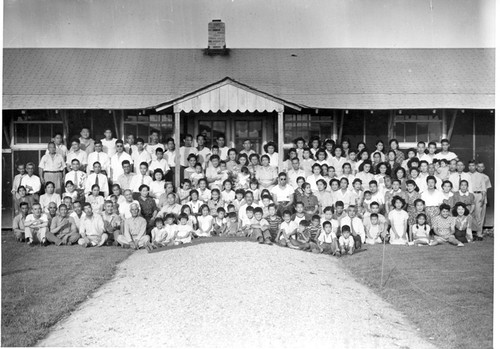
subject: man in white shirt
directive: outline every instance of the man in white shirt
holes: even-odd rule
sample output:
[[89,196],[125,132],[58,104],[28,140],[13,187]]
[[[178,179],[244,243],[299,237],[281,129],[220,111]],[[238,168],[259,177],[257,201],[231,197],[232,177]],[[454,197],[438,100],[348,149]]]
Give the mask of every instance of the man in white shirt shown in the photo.
[[108,179],[105,175],[101,173],[101,164],[96,161],[93,165],[93,173],[89,174],[85,182],[85,195],[90,194],[92,190],[92,186],[95,184],[99,185],[100,190],[106,198],[109,194],[109,188]]
[[[136,143],[137,147],[137,152],[135,152],[132,156],[132,157],[134,164],[134,171],[137,175],[140,171],[140,164],[145,161],[148,165],[151,163],[152,157],[149,151],[144,150],[144,141],[142,138],[138,138]],[[156,150],[156,148],[153,152],[153,156],[155,154]]]
[[69,215],[75,222],[76,228],[79,233],[81,220],[83,218],[84,214],[82,210],[82,205],[80,201],[75,201],[73,204],[73,213],[72,211]]
[[471,178],[470,174],[465,172],[463,172],[465,168],[465,165],[463,161],[459,160],[456,165],[457,169],[457,171],[450,174],[449,179],[449,180],[452,184],[452,190],[453,192],[457,192],[459,190],[460,186],[460,181],[465,180],[469,183],[468,187],[470,192],[472,193]]
[[66,163],[68,171],[70,170],[71,166],[73,160],[76,159],[79,161],[80,166],[80,170],[84,171],[86,169],[88,154],[83,150],[81,150],[80,145],[80,141],[77,137],[71,141],[71,146],[70,150],[67,155],[66,159]]
[[105,231],[103,219],[101,215],[93,213],[91,204],[87,202],[83,205],[85,216],[81,218],[79,234],[80,232],[81,237],[78,241],[78,244],[83,247],[103,246],[108,239],[108,235]]
[[[56,153],[62,156],[65,162],[66,160],[66,159],[68,151],[67,147],[63,143],[63,135],[59,132],[55,134],[53,138],[53,141],[56,147]],[[47,150],[45,154],[49,154],[49,150]]]
[[125,201],[120,204],[119,207],[119,212],[120,216],[124,219],[130,218],[131,217],[131,213],[130,211],[131,205],[135,203],[135,204],[139,205],[138,201],[133,199],[133,195],[131,190],[127,189],[123,193],[125,200]]
[[435,155],[435,159],[445,159],[449,161],[453,160],[458,158],[456,154],[453,152],[449,152],[450,143],[448,139],[442,139],[441,142],[441,148],[442,148],[441,152],[440,152]]
[[65,177],[64,184],[68,181],[72,181],[74,185],[75,189],[79,194],[80,196],[84,191],[85,187],[85,183],[87,176],[83,171],[79,170],[80,166],[79,160],[75,159],[74,159],[71,164],[71,171],[68,172]]
[[349,226],[353,237],[355,241],[355,248],[357,249],[361,248],[361,246],[365,241],[366,237],[365,230],[362,220],[356,216],[356,206],[352,205],[347,208],[347,216],[343,217],[340,221],[340,226],[341,228],[345,225]]
[[148,162],[142,162],[140,165],[139,173],[134,176],[131,181],[130,184],[131,189],[135,196],[134,199],[136,199],[140,196],[139,189],[142,185],[146,185],[150,186],[153,180],[152,179],[148,174],[149,170],[148,172],[149,167],[147,163]]
[[282,212],[286,210],[290,210],[293,203],[293,199],[294,191],[293,187],[289,184],[287,184],[287,176],[285,172],[281,172],[278,176],[278,185],[273,187],[270,192],[272,194],[274,203],[276,204],[277,210],[279,215],[282,215]]
[[198,158],[198,163],[202,164],[202,168],[205,169],[209,160],[209,158],[211,154],[211,152],[209,148],[204,146],[205,142],[205,137],[202,133],[197,136],[197,141],[198,145],[196,149],[196,154]]
[[485,208],[483,211],[482,209],[482,214],[480,219],[478,223],[481,225],[484,225],[487,203],[488,203],[487,198],[487,193],[488,189],[492,188],[491,182],[489,176],[484,173],[485,169],[485,165],[484,162],[479,161],[477,164],[477,172],[483,175],[484,186],[486,190],[485,203],[484,202]]
[[[116,143],[117,139],[112,137],[112,133],[111,129],[106,129],[104,133],[105,138],[101,139],[102,144],[102,148],[105,153],[110,157],[114,155],[116,152]],[[90,160],[89,163],[91,163]]]
[[184,145],[179,149],[180,157],[179,161],[178,161],[181,167],[181,182],[184,178],[184,173],[185,169],[189,166],[188,162],[188,158],[190,154],[195,154],[197,153],[197,149],[193,146],[193,137],[191,134],[187,134],[184,139]]
[[32,207],[32,213],[27,216],[24,223],[25,231],[25,239],[29,245],[34,245],[35,241],[39,242],[44,245],[46,241],[46,233],[48,229],[48,218],[46,214],[42,212],[42,208],[40,204],[36,203]]
[[54,142],[49,142],[47,152],[41,159],[39,165],[39,172],[42,183],[51,182],[55,183],[55,189],[56,193],[61,194],[62,190],[63,171],[66,167],[64,158],[56,152],[56,146]]
[[253,194],[251,191],[246,191],[244,199],[245,199],[245,203],[244,204],[240,206],[238,213],[238,218],[241,222],[242,221],[247,217],[246,210],[247,207],[251,206],[254,208],[259,207],[260,205],[253,202],[254,201]]
[[169,166],[167,161],[164,157],[164,153],[162,149],[161,148],[157,148],[156,153],[156,157],[152,160],[149,169],[151,177],[156,169],[161,169],[163,173],[164,177],[170,170],[170,166]]
[[30,161],[26,166],[26,170],[27,174],[22,177],[20,184],[20,186],[24,186],[26,189],[27,195],[32,195],[37,202],[39,194],[41,187],[41,181],[39,177],[34,174],[35,164]]
[[119,184],[122,191],[126,190],[127,189],[131,189],[131,184],[132,180],[136,175],[137,174],[131,172],[132,167],[129,161],[128,160],[124,160],[122,164],[122,168],[123,172],[118,178],[117,181],[113,181],[114,184]]
[[108,177],[112,178],[112,182],[117,182],[118,178],[123,172],[122,161],[128,160],[132,166],[134,162],[130,155],[124,152],[124,145],[122,140],[116,140],[116,148],[117,152],[111,157],[110,168],[110,174]]
[[419,160],[420,161],[427,161],[428,163],[432,163],[432,159],[425,153],[426,146],[425,142],[421,141],[420,140],[417,144],[417,152],[416,156]]
[[[420,190],[420,194],[421,193],[428,189],[427,188],[427,178],[431,175],[432,175],[429,171],[429,164],[424,160],[420,162],[420,166],[419,167],[420,173],[418,177],[415,181]],[[440,191],[442,190],[442,181],[439,177],[435,177],[436,181],[436,189]]]
[[[110,172],[110,158],[107,153],[103,151],[103,143],[99,140],[95,142],[94,147],[95,151],[89,154],[87,160],[88,164],[87,169],[87,176],[92,172],[94,163],[98,161],[101,165],[101,169],[107,176]],[[115,149],[115,144],[112,148]]]
[[300,162],[299,158],[295,158],[291,160],[292,165],[292,169],[289,170],[287,174],[288,180],[288,184],[291,185],[294,190],[298,187],[297,183],[297,179],[298,177],[302,177],[306,178],[305,171],[302,169],[300,169]]
[[226,161],[228,157],[228,153],[229,149],[230,148],[225,145],[225,137],[222,135],[221,135],[217,137],[216,141],[219,148],[220,155],[221,160]]
[[164,159],[166,159],[169,167],[173,168],[176,166],[175,151],[175,146],[176,146],[173,138],[168,138],[166,141],[166,150],[164,153]]
[[159,147],[165,150],[165,149],[164,145],[159,142],[160,138],[159,132],[153,129],[150,133],[150,142],[145,146],[145,150],[149,153],[151,157],[153,157],[155,153],[157,148]]

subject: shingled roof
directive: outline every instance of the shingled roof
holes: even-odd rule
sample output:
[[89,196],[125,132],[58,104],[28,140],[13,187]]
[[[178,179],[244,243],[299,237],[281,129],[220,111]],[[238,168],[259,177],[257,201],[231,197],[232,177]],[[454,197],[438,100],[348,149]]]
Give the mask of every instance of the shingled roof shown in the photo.
[[494,108],[494,49],[372,49],[344,48],[322,49],[231,49],[228,56],[206,55],[202,49],[91,49],[69,48],[23,48],[19,49],[4,49],[3,109],[143,109],[173,100],[224,78],[229,77],[260,91],[297,104],[313,108],[361,109],[464,108]]

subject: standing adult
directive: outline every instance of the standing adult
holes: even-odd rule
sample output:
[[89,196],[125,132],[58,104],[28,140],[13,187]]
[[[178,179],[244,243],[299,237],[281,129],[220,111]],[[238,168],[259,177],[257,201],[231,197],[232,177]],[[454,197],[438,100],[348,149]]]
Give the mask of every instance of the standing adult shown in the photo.
[[159,131],[155,130],[151,130],[150,135],[150,141],[145,147],[146,151],[148,151],[152,159],[152,157],[154,157],[156,150],[159,146],[163,151],[165,151],[165,147],[164,146],[160,141],[160,136]]
[[419,141],[417,144],[417,151],[416,156],[419,160],[420,161],[427,161],[427,163],[432,163],[432,159],[425,153],[426,147],[426,143],[422,141]]
[[197,143],[196,152],[195,154],[197,157],[198,162],[201,164],[203,169],[205,169],[211,153],[209,148],[204,146],[206,140],[204,135],[202,134],[198,134],[197,137]]
[[93,165],[93,173],[89,174],[85,182],[85,195],[91,194],[92,190],[92,186],[96,184],[98,185],[101,191],[106,198],[109,194],[109,188],[108,179],[101,171],[101,166],[100,162],[95,161]]
[[62,191],[63,171],[65,168],[65,162],[63,157],[56,152],[56,146],[54,142],[49,142],[47,148],[48,153],[43,156],[40,161],[39,166],[39,174],[43,185],[47,182],[52,182],[55,186],[55,192],[60,195]]
[[[449,180],[452,184],[452,191],[456,192],[457,191],[458,191],[460,187],[460,183],[462,180],[466,180],[470,185],[471,181],[471,177],[470,173],[468,173],[464,172],[465,166],[464,162],[460,160],[456,162],[456,172],[451,173],[449,177]],[[472,191],[472,190],[469,184],[469,190]]]
[[120,176],[124,171],[122,165],[123,161],[127,160],[132,166],[134,162],[130,155],[124,152],[124,144],[122,140],[117,140],[115,144],[116,146],[116,153],[111,157],[110,168],[110,176],[107,176],[112,179],[113,183],[117,183]]
[[144,145],[144,140],[141,138],[137,138],[137,143],[136,141],[137,148],[137,152],[136,152],[132,155],[132,159],[134,164],[134,173],[139,174],[140,172],[140,167],[141,163],[146,162],[149,166],[152,160],[152,157],[156,157],[156,149],[154,150],[152,155],[151,155],[149,151],[149,147],[148,150],[145,150]]
[[86,152],[88,154],[87,155],[93,152],[94,152],[94,141],[90,136],[90,129],[86,127],[85,127],[81,129],[79,141],[80,139],[80,149]]
[[492,188],[491,182],[489,177],[485,172],[484,174],[485,169],[485,165],[484,162],[479,161],[477,164],[477,172],[483,175],[483,177],[484,185],[486,189],[485,204],[484,203],[485,208],[482,212],[482,215],[479,222],[483,227],[485,222],[486,209],[488,201],[487,200],[487,193],[488,189]]
[[483,221],[484,213],[482,212],[486,210],[486,190],[487,192],[486,183],[484,177],[481,173],[477,172],[476,166],[476,162],[473,160],[469,162],[469,172],[471,179],[470,186],[475,198],[475,209],[472,213],[475,220],[478,224],[477,239],[481,241],[483,238]]
[[297,180],[297,178],[302,177],[306,178],[306,174],[304,170],[300,168],[300,162],[299,158],[295,158],[291,159],[291,164],[292,168],[288,171],[287,176],[288,180],[288,184],[291,185],[294,190],[298,187]]
[[26,166],[26,175],[23,176],[21,180],[20,186],[25,187],[27,196],[33,196],[34,201],[38,201],[39,197],[39,193],[41,189],[41,181],[39,177],[34,174],[35,164],[29,161]]
[[117,237],[117,241],[122,247],[127,248],[139,249],[139,248],[147,246],[150,240],[149,236],[146,233],[147,223],[144,218],[139,216],[139,204],[133,203],[130,207],[130,218],[125,219],[124,223],[123,234]]
[[[103,151],[104,147],[102,142],[98,140],[95,143],[95,151],[89,154],[87,160],[88,164],[87,169],[87,176],[94,170],[94,166],[95,162],[99,162],[101,165],[101,170],[102,174],[109,175],[110,171],[110,157],[107,153]],[[114,142],[112,154],[114,155],[116,152],[116,145]]]
[[219,148],[220,156],[221,160],[222,160],[226,161],[228,157],[228,153],[229,149],[225,144],[225,137],[222,135],[221,135],[217,137],[216,141]]
[[440,205],[442,205],[445,199],[444,193],[436,188],[436,178],[433,176],[428,176],[426,182],[428,188],[421,193],[421,198],[425,203],[425,211],[427,215],[431,220],[436,217],[440,214]]
[[76,224],[73,218],[68,216],[68,210],[66,204],[61,204],[59,207],[59,214],[54,217],[51,221],[50,230],[46,232],[46,237],[48,241],[53,243],[58,246],[63,245],[71,245],[79,241],[80,236],[77,230]]
[[[104,134],[105,138],[104,138],[100,141],[102,146],[102,150],[110,157],[114,155],[116,152],[116,143],[117,139],[113,138],[113,134],[111,129],[105,129]],[[97,142],[96,140],[95,144],[96,146]]]
[[405,156],[403,152],[399,149],[399,143],[397,139],[392,139],[389,142],[390,149],[393,150],[396,156],[395,161],[397,163],[400,165],[402,165],[403,161],[405,160]]
[[133,187],[131,186],[133,178],[137,175],[131,172],[132,166],[129,160],[124,160],[122,163],[122,169],[123,173],[119,176],[117,181],[114,181],[115,184],[119,184],[120,188],[123,190],[131,189]]
[[86,202],[83,206],[83,210],[85,214],[82,218],[80,224],[80,232],[81,237],[78,241],[78,244],[83,247],[91,247],[96,246],[100,247],[106,242],[109,234],[105,233],[104,222],[102,216],[98,214],[93,212],[92,207],[90,203]]
[[[63,142],[64,139],[62,133],[58,132],[56,132],[52,140],[54,143],[56,147],[56,153],[62,156],[64,160],[65,162],[68,151],[68,149],[66,146]],[[50,150],[46,150],[46,154],[48,154]]]
[[449,151],[450,143],[448,139],[442,139],[441,142],[441,146],[442,150],[438,153],[436,154],[434,158],[438,160],[444,159],[450,161],[458,158],[457,155],[453,152]]
[[191,154],[195,154],[197,151],[195,147],[193,145],[193,136],[190,134],[186,134],[186,135],[183,140],[184,144],[183,146],[179,148],[179,154],[180,158],[178,162],[180,164],[181,168],[181,180],[188,177],[184,177],[184,170],[189,166],[188,163],[188,158]]
[[71,165],[73,161],[75,159],[79,161],[80,168],[78,169],[83,171],[86,169],[87,163],[88,155],[85,151],[81,150],[80,143],[81,145],[80,139],[76,138],[71,141],[71,146],[70,150],[67,155],[66,160],[66,166],[68,171],[71,170]]

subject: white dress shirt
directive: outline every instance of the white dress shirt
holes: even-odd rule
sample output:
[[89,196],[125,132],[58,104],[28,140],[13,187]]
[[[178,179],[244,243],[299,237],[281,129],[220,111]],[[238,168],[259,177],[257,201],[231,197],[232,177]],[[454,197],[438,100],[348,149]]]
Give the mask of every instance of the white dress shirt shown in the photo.
[[110,158],[108,154],[104,152],[93,152],[88,155],[87,161],[88,163],[87,170],[87,174],[90,174],[93,170],[93,166],[95,162],[99,162],[101,165],[101,169],[105,171],[109,176],[110,162]]
[[[100,189],[104,194],[106,198],[109,194],[109,192],[108,177],[101,173],[98,175],[94,173],[91,173],[87,178],[85,182],[85,194],[87,194],[91,193],[92,189],[92,187],[94,184],[98,184]],[[98,177],[97,183],[96,182],[96,177]]]
[[130,155],[124,152],[120,153],[122,154],[116,153],[111,157],[110,168],[111,168],[113,173],[112,176],[112,181],[115,182],[117,181],[119,176],[124,173],[123,169],[122,164],[123,161],[128,160],[133,166],[134,161]]

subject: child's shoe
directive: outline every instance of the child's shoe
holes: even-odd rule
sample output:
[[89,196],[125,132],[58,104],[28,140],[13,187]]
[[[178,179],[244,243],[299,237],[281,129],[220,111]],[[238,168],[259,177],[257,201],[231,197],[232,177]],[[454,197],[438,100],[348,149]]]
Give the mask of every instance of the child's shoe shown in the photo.
[[464,247],[464,244],[460,242],[457,244],[457,247]]
[[266,243],[264,244],[272,245],[272,243],[270,239],[268,238],[266,238],[264,242]]
[[259,244],[263,244],[264,242],[264,241],[263,237],[258,237],[257,241]]

